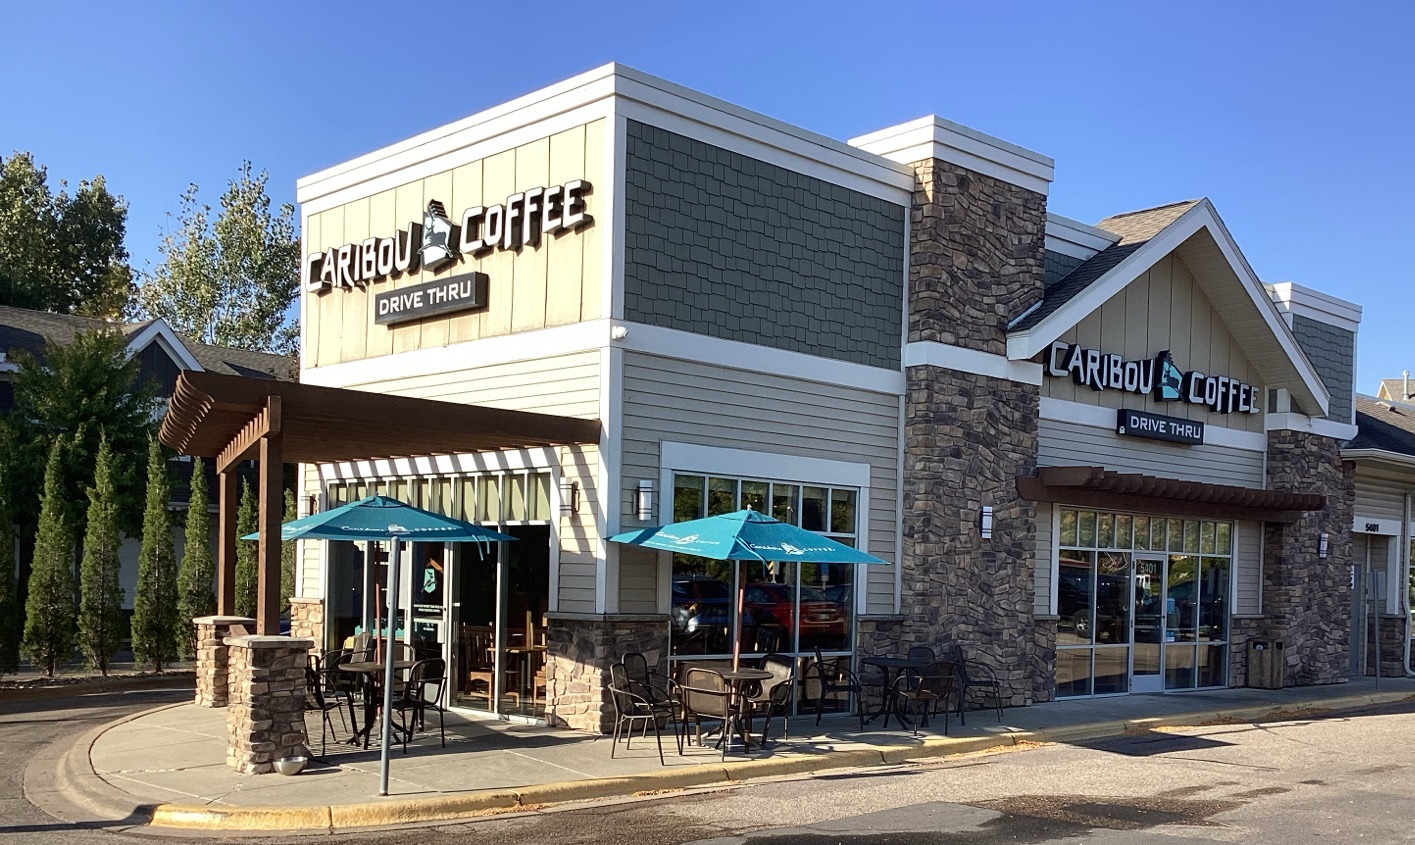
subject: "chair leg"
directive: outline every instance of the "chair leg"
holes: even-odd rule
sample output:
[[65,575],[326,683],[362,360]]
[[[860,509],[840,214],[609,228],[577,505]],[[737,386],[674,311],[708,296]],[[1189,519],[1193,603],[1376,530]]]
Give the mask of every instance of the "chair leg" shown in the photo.
[[654,730],[660,762],[661,766],[666,766],[666,762],[664,758],[661,736],[661,732],[658,725],[656,717],[652,717],[654,725]]
[[441,747],[445,750],[445,718],[444,720],[445,711],[440,707],[438,707],[439,721],[439,730],[441,743]]
[[615,759],[622,721],[617,715],[611,742],[611,759]]
[[821,690],[818,694],[816,701],[816,719],[815,724],[818,728],[820,724],[823,712],[824,698],[826,694],[825,690]]

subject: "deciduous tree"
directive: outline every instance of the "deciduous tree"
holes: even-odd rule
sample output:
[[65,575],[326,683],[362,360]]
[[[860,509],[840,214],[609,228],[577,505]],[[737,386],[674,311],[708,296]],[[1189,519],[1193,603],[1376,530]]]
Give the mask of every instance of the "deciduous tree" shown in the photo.
[[132,623],[133,649],[136,661],[141,664],[151,664],[158,673],[176,659],[177,589],[177,576],[169,508],[170,484],[166,458],[155,438],[150,443],[147,466],[147,492],[138,565],[138,576]]
[[210,523],[207,488],[203,463],[199,457],[192,461],[192,476],[189,500],[185,523],[184,550],[179,577],[178,647],[182,656],[189,659],[195,654],[195,630],[191,622],[194,618],[215,614],[216,598],[214,591],[214,566],[209,539]]
[[27,598],[22,650],[32,664],[43,669],[51,677],[58,666],[68,661],[73,655],[76,635],[73,566],[73,549],[66,518],[59,473],[63,444],[61,439],[52,443],[46,468],[36,542]]
[[113,456],[105,436],[100,441],[93,486],[90,490],[80,578],[79,643],[87,664],[107,676],[110,662],[120,646],[123,591],[119,583],[121,535],[118,526],[116,496],[113,484]]

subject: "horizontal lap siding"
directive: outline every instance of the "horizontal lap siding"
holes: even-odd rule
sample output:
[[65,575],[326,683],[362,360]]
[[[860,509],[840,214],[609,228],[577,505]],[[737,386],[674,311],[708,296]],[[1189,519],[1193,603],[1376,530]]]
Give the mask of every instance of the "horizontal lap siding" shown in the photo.
[[[892,562],[897,560],[898,419],[898,397],[755,372],[636,353],[626,353],[623,386],[623,465],[621,499],[628,502],[639,479],[659,479],[661,441],[672,441],[708,446],[768,452],[870,465],[870,490],[861,492],[867,508],[862,540],[870,553]],[[894,609],[894,566],[867,567],[867,600],[870,613],[891,613]]]
[[1252,615],[1261,613],[1262,562],[1262,524],[1244,521],[1236,524],[1235,554],[1234,563],[1236,570],[1236,589],[1232,612],[1241,615]]
[[[322,595],[321,576],[322,551],[325,541],[302,540],[298,542],[297,559],[299,566],[297,581],[297,596],[305,598],[317,598]],[[301,480],[301,499],[307,501],[310,494],[322,498],[322,492],[317,464],[299,464],[299,476]]]
[[1138,473],[1176,479],[1260,488],[1265,487],[1264,452],[1212,445],[1188,446],[1121,437],[1109,429],[1081,424],[1042,419],[1039,424],[1039,466],[1089,465],[1123,473]]
[[620,613],[657,613],[658,559],[660,553],[640,548],[625,546],[620,549],[619,566],[619,581]]
[[1053,531],[1053,504],[1040,501],[1037,505],[1036,520],[1036,552],[1034,556],[1035,566],[1034,615],[1048,615],[1052,613],[1051,598],[1054,587],[1052,580],[1052,562],[1056,552]]
[[1404,518],[1404,497],[1407,491],[1415,489],[1415,485],[1408,481],[1403,482],[1396,479],[1372,473],[1358,466],[1355,479],[1355,502],[1354,513],[1358,521],[1362,518],[1395,521],[1398,525]]

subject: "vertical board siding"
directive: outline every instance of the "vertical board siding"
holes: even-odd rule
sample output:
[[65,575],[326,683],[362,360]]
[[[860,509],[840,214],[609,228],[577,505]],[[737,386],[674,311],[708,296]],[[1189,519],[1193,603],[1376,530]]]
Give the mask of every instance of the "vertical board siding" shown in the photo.
[[1120,436],[1110,429],[1076,423],[1042,419],[1039,423],[1039,466],[1101,466],[1108,470],[1125,473],[1139,473],[1193,481],[1261,488],[1265,486],[1264,452],[1209,444],[1190,446]]
[[1053,503],[1038,502],[1036,514],[1036,542],[1034,558],[1034,614],[1043,616],[1052,614],[1052,594],[1054,587],[1052,579],[1052,563],[1056,554],[1055,541],[1053,534]]
[[[898,400],[896,396],[797,380],[766,373],[740,370],[637,353],[626,353],[623,380],[623,467],[619,496],[629,502],[639,479],[659,479],[661,441],[670,441],[870,464],[870,490],[860,492],[866,510],[861,541],[870,553],[892,562],[897,561],[898,419]],[[894,565],[866,567],[868,613],[894,613]],[[639,524],[628,515],[624,521],[626,530]],[[799,482],[813,479],[778,479]]]
[[1261,612],[1262,566],[1262,535],[1263,527],[1260,523],[1243,521],[1236,523],[1234,565],[1236,569],[1235,590],[1232,613],[1240,615],[1254,615]]
[[[1263,381],[1228,328],[1221,314],[1212,306],[1181,259],[1171,256],[1164,258],[1058,339],[1122,356],[1127,360],[1144,360],[1169,350],[1178,366],[1185,371],[1198,370],[1210,375],[1226,375],[1260,387]],[[1215,414],[1203,406],[1179,402],[1163,403],[1119,390],[1095,391],[1066,377],[1047,376],[1042,386],[1042,396],[1099,406],[1150,411],[1246,431],[1263,432],[1263,417],[1258,414]]]

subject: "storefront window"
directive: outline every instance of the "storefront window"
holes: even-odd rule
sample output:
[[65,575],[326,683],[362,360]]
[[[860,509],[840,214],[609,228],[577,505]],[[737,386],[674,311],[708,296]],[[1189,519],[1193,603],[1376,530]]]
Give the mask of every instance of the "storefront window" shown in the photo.
[[1231,523],[1061,508],[1058,514],[1057,632],[1057,690],[1059,696],[1095,695],[1152,689],[1182,689],[1226,685],[1228,616],[1233,533]]

